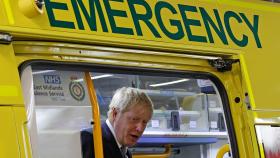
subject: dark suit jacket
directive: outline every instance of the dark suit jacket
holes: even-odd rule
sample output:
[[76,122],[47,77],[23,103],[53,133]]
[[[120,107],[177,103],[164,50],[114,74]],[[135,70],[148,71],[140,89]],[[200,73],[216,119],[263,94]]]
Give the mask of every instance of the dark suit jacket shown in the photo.
[[[106,123],[104,122],[101,127],[102,128],[102,132],[103,150],[104,158],[123,158],[120,150],[114,137]],[[83,158],[94,158],[94,145],[93,141],[92,128],[88,128],[81,131],[81,138],[82,152]],[[132,158],[131,152],[127,150],[128,151],[126,154],[128,158]]]

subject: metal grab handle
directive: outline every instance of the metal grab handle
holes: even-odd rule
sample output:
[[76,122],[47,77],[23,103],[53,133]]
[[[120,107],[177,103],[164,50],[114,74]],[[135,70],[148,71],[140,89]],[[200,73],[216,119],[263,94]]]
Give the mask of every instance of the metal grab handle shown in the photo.
[[168,158],[171,154],[171,145],[166,145],[165,148],[165,152],[160,154],[139,154],[141,153],[137,154],[135,154],[131,157],[134,158]]
[[218,151],[216,158],[224,158],[222,157],[226,154],[224,153],[230,152],[230,149],[229,144],[226,144],[222,146]]

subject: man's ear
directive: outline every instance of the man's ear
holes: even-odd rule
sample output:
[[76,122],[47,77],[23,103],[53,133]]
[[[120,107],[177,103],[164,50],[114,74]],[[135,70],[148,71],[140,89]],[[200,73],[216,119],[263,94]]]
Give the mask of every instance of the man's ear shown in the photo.
[[113,120],[115,120],[117,116],[119,111],[115,108],[113,108],[112,112]]

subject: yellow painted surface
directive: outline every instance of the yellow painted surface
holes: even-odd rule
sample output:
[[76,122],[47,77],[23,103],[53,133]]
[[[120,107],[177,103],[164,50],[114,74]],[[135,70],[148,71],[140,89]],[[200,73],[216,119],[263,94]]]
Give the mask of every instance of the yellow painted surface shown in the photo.
[[[232,43],[225,45],[214,37],[216,43],[209,43],[209,39],[205,42],[192,42],[187,36],[186,31],[184,27],[184,37],[178,40],[173,40],[167,36],[159,25],[158,18],[156,16],[156,1],[140,1],[140,4],[135,4],[135,9],[138,14],[144,14],[146,10],[144,6],[148,7],[151,11],[152,16],[149,21],[159,33],[161,37],[156,37],[145,23],[140,20],[139,24],[143,35],[139,35],[137,32],[137,27],[133,21],[132,14],[127,1],[119,2],[113,2],[109,3],[112,9],[120,11],[127,16],[114,16],[116,27],[132,29],[132,36],[124,33],[116,33],[108,18],[109,16],[103,1],[99,1],[105,21],[104,23],[107,27],[106,31],[102,28],[99,17],[96,20],[96,30],[91,29],[85,18],[85,16],[80,10],[81,22],[77,22],[78,17],[71,2],[67,0],[47,0],[42,14],[32,18],[26,17],[23,12],[19,9],[18,5],[12,5],[12,11],[15,22],[14,24],[6,27],[2,26],[2,29],[11,32],[16,35],[33,37],[33,35],[29,33],[31,32],[35,33],[37,37],[48,38],[65,39],[74,41],[78,41],[90,43],[105,43],[110,42],[110,44],[144,46],[150,46],[168,49],[168,48],[181,49],[190,47],[190,45],[194,46],[233,48],[241,48]],[[171,25],[170,20],[175,20],[183,25],[183,15],[181,15],[178,5],[187,6],[191,6],[195,8],[196,12],[187,12],[188,17],[199,22],[201,26],[191,26],[191,30],[194,35],[207,36],[205,26],[203,23],[202,16],[199,10],[200,8],[204,8],[215,21],[213,11],[213,9],[217,9],[222,20],[223,20],[222,8],[224,8],[224,4],[219,7],[216,1],[201,1],[198,3],[194,0],[186,2],[178,0],[166,0],[165,2],[175,9],[175,13],[173,13],[167,9],[162,9],[160,14],[164,15],[162,19],[164,26],[173,33],[177,31],[176,26]],[[235,33],[244,32],[249,35],[250,35],[249,31],[243,21],[240,25],[244,27],[244,31],[237,27],[233,29]],[[85,6],[88,15],[90,11],[88,1],[84,1],[83,6]],[[228,9],[237,13],[240,9],[236,7],[232,7]],[[58,26],[56,25],[61,22],[67,22],[69,25]],[[53,7],[54,3],[65,9],[61,9]],[[17,0],[8,0],[12,4],[17,4]],[[256,46],[252,43],[250,43],[251,48]],[[253,9],[248,4],[247,9]],[[248,11],[243,13],[250,15]],[[212,36],[217,36],[214,32]],[[79,24],[83,24],[83,26],[79,26]],[[144,42],[149,41],[149,44]],[[94,24],[94,21],[90,21]],[[93,39],[99,39],[97,41]],[[139,5],[143,3],[144,5]],[[71,26],[71,28],[66,28]]]
[[13,45],[1,45],[0,43],[0,64],[1,62],[0,72],[1,76],[0,81],[0,105],[17,105],[22,104],[23,101],[21,93],[21,89],[20,84],[19,75],[17,67],[15,60],[14,53],[12,46]]
[[6,18],[5,9],[4,11],[4,4],[2,0],[0,3],[0,8],[3,8],[3,9],[0,10],[0,18],[3,20],[0,20],[0,25],[2,25],[6,24],[8,19]]
[[10,25],[13,25],[15,23],[14,16],[13,14],[11,5],[12,5],[11,1],[7,0],[3,0],[5,11],[8,18],[7,18]]
[[[30,155],[28,143],[26,139],[24,110],[20,108],[23,104],[18,68],[23,62],[35,60],[47,60],[68,63],[81,63],[148,68],[157,68],[163,70],[193,71],[210,73],[216,76],[224,86],[227,93],[240,156],[248,158],[260,158],[254,125],[255,123],[262,124],[280,124],[279,116],[280,106],[279,96],[280,92],[280,73],[277,73],[279,68],[279,54],[280,16],[279,4],[258,1],[224,0],[211,1],[207,0],[196,1],[166,0],[160,3],[175,8],[173,13],[165,8],[160,12],[164,26],[172,33],[178,31],[174,25],[180,23],[183,29],[184,36],[179,39],[172,39],[165,34],[156,16],[155,9],[161,1],[138,1],[151,9],[151,17],[148,22],[158,31],[160,37],[156,37],[146,23],[140,20],[139,25],[143,35],[139,35],[136,23],[133,19],[127,0],[116,2],[110,2],[111,9],[121,12],[124,16],[111,16],[115,21],[115,28],[108,18],[111,14],[106,11],[104,1],[93,1],[100,2],[107,30],[101,27],[100,18],[96,18],[97,30],[92,30],[81,10],[81,4],[85,7],[88,14],[90,5],[86,3],[79,4],[79,11],[82,21],[78,21],[77,11],[70,0],[46,0],[46,5],[43,9],[43,13],[31,18],[26,16],[18,6],[18,0],[2,0],[0,4],[0,32],[6,32],[14,36],[14,42],[9,45],[0,44],[0,75],[0,105],[17,105],[16,112],[16,122],[10,112],[0,116],[0,122],[5,121],[3,125],[12,131],[4,141],[9,143],[10,148],[2,154],[8,154],[12,152],[17,155],[19,151],[25,156]],[[241,65],[233,67],[233,71],[224,73],[218,72],[208,64],[207,60],[193,58],[188,55],[205,55],[239,59]],[[204,9],[217,26],[217,12],[225,32],[227,43],[211,28],[213,39],[212,43],[203,20],[202,13]],[[193,41],[189,38],[190,33],[187,33],[182,14],[187,12],[186,17],[197,22],[189,26],[193,35],[207,38],[205,42]],[[251,25],[258,19],[258,23],[255,25],[261,46],[257,42],[256,38],[240,14],[244,14]],[[229,29],[237,40],[244,38],[248,40],[245,46],[238,46],[230,36]],[[239,20],[230,16],[229,27],[225,27],[225,17],[229,13],[234,14]],[[140,14],[146,14],[145,7],[136,4],[135,10]],[[249,93],[249,98],[252,109],[248,109],[244,102],[246,92]],[[132,34],[114,32],[120,28],[132,31]],[[179,5],[184,8],[189,7],[196,10],[180,12]],[[0,106],[0,110],[9,111],[11,107]],[[236,97],[240,97],[243,102],[237,103],[233,102]],[[63,8],[54,8],[51,4],[56,4]],[[19,146],[15,145],[16,138],[19,138]],[[0,131],[0,137],[5,135],[4,131]],[[7,149],[1,146],[0,151]],[[11,138],[15,141],[8,142]],[[67,22],[67,25],[59,23]],[[44,40],[52,42],[42,42]],[[96,45],[108,46],[102,47]]]
[[[88,1],[83,1],[83,4],[79,4],[79,14],[71,2],[67,0],[47,0],[42,13],[32,18],[26,17],[17,5],[10,5],[11,8],[5,7],[6,19],[10,25],[0,25],[0,30],[10,33],[16,37],[34,39],[43,39],[65,41],[88,44],[98,44],[137,48],[154,49],[180,53],[185,54],[189,52],[196,54],[227,54],[229,55],[242,53],[247,66],[248,77],[249,75],[248,83],[251,87],[251,96],[254,96],[254,100],[255,104],[252,104],[253,109],[279,109],[280,100],[267,98],[276,98],[280,92],[280,75],[273,73],[277,70],[278,64],[279,52],[280,46],[278,41],[280,21],[278,20],[280,15],[279,4],[257,1],[233,1],[223,0],[211,1],[205,0],[198,3],[195,0],[191,1],[167,0],[163,2],[170,5],[174,10],[173,14],[170,9],[165,8],[161,10],[163,24],[172,34],[179,30],[176,25],[169,23],[173,20],[174,23],[179,22],[183,28],[183,32],[184,36],[178,40],[172,39],[165,34],[159,23],[159,19],[156,12],[159,2],[155,1],[141,1],[134,5],[137,14],[145,14],[145,6],[150,9],[151,17],[148,22],[155,28],[161,37],[157,37],[143,20],[138,21],[142,35],[139,35],[137,27],[132,14],[133,9],[130,8],[128,1],[118,2],[109,2],[112,11],[122,12],[123,16],[115,15],[110,20],[115,22],[115,25],[110,23],[108,11],[103,0],[99,2],[101,11],[95,15],[103,17],[107,30],[102,27],[100,18],[95,18],[96,22],[91,18],[91,23],[86,20],[86,13],[93,18],[95,14],[90,14],[90,10],[97,9],[96,1],[93,8],[89,9]],[[214,13],[215,9],[217,11],[226,35],[228,43],[225,45],[213,28],[210,29],[213,37],[213,43],[210,42],[210,37],[206,30],[206,26],[202,17],[202,8],[206,11],[217,26],[217,18]],[[248,40],[247,46],[239,46],[230,38],[229,29],[239,41],[244,35]],[[257,44],[255,37],[252,31],[240,14],[244,14],[250,24],[257,28],[257,32],[261,46]],[[231,17],[229,23],[230,29],[225,27],[225,13],[232,12],[239,17],[241,21]],[[187,33],[184,23],[185,15],[199,24],[190,24],[191,33]],[[207,37],[205,42],[192,41],[188,36],[190,34]],[[190,11],[180,12],[179,5],[192,7],[196,11]],[[17,0],[5,0],[0,5],[5,6],[9,6],[6,4],[17,4]],[[116,32],[117,28],[129,29],[132,35],[125,33]],[[90,28],[90,24],[96,25],[96,30]],[[86,8],[85,13],[81,10],[82,6]],[[258,16],[258,23],[254,25],[256,21],[255,16]],[[61,7],[58,8],[54,7],[54,3]],[[69,24],[60,24],[60,22],[65,22]],[[79,15],[81,16],[81,20],[79,23]],[[14,25],[12,22],[14,18]]]
[[15,121],[14,114],[11,106],[0,106],[0,150],[0,158],[19,158],[20,156],[18,142],[18,138]]
[[[218,10],[227,10],[231,8],[238,8],[237,11],[245,13],[251,15],[251,20],[253,19],[252,14],[260,15],[259,18],[259,35],[262,42],[262,49],[257,49],[249,45],[249,47],[242,48],[242,59],[244,63],[240,63],[242,65],[246,64],[246,68],[248,78],[246,79],[248,84],[250,93],[249,95],[254,97],[252,98],[255,100],[251,100],[252,108],[261,110],[262,109],[280,109],[280,103],[279,99],[275,99],[280,95],[280,85],[279,83],[280,77],[279,73],[275,73],[279,67],[278,63],[279,54],[277,50],[279,50],[280,46],[277,41],[280,34],[279,28],[280,24],[280,20],[274,20],[280,17],[280,7],[278,3],[262,2],[258,1],[254,2],[242,1],[236,1],[220,0],[220,4],[221,8]],[[248,42],[254,42],[253,40]]]
[[6,96],[14,97],[19,96],[18,92],[18,88],[16,86],[12,85],[1,85],[0,88],[0,96],[3,96],[8,97]]
[[21,154],[21,158],[31,158],[32,156],[31,147],[29,139],[30,139],[28,132],[26,115],[26,111],[24,107],[20,107],[16,106],[17,107],[12,107],[14,114],[15,120],[14,122],[17,129],[18,143],[19,149]]

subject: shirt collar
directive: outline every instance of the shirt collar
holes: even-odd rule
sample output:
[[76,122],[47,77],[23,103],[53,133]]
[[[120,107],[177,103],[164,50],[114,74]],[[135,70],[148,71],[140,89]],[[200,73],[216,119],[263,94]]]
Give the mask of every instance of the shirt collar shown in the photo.
[[[112,125],[108,119],[106,119],[106,123],[114,137],[114,138],[116,141],[119,148],[120,149],[122,145],[119,143],[116,137],[114,129]],[[125,147],[125,151],[127,152],[127,147]]]

